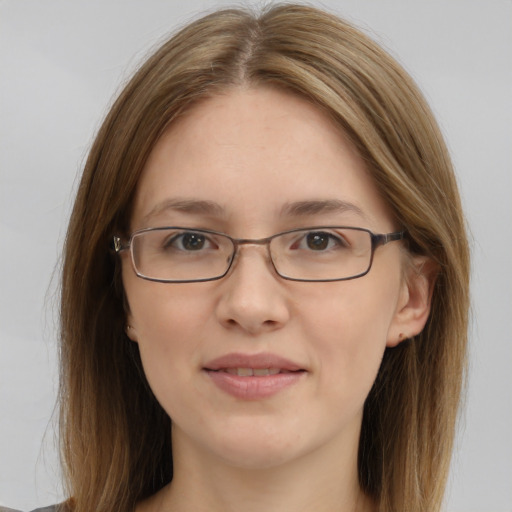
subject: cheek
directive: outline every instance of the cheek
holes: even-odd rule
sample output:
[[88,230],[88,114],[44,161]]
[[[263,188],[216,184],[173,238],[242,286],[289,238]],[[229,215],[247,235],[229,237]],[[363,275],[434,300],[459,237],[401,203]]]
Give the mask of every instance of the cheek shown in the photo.
[[166,411],[171,415],[176,405],[176,397],[179,397],[184,385],[194,386],[190,367],[199,367],[198,355],[199,353],[200,333],[204,331],[208,318],[207,305],[198,296],[197,291],[189,294],[186,287],[172,288],[165,284],[143,281],[136,277],[137,281],[126,280],[125,286],[130,312],[130,321],[135,327],[140,354],[146,377],[155,395]]
[[310,309],[308,316],[302,315],[309,320],[304,327],[308,332],[308,337],[315,341],[314,356],[322,377],[322,388],[331,390],[335,393],[351,393],[356,403],[365,399],[376,377],[386,346],[388,330],[394,315],[398,287],[383,283],[381,287],[370,285],[370,280],[341,282],[327,294],[320,294],[310,303],[315,305]]
[[139,343],[142,347],[147,344],[169,349],[174,343],[178,344],[179,339],[187,336],[187,330],[193,331],[196,327],[204,322],[209,313],[206,294],[198,293],[197,284],[187,284],[173,285],[145,280],[140,278],[135,275],[128,258],[123,258],[122,277],[128,308],[128,323],[135,327]]
[[127,293],[132,320],[137,330],[139,346],[154,349],[171,352],[187,349],[192,350],[198,333],[209,317],[209,308],[195,291],[192,298],[182,289],[174,290],[178,293],[169,293],[168,285],[156,283],[151,283],[143,290],[139,290],[135,293]]

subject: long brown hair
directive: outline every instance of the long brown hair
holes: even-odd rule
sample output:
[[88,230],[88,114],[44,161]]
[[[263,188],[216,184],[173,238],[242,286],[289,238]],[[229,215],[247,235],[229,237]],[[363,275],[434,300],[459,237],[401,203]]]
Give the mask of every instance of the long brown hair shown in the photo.
[[422,334],[386,352],[375,384],[366,401],[359,450],[359,476],[361,488],[379,504],[379,511],[439,511],[448,473],[465,364],[468,305],[469,258],[464,220],[450,159],[437,125],[419,90],[401,67],[371,39],[335,16],[310,7],[295,5],[277,5],[256,15],[243,10],[224,10],[209,15],[182,29],[147,60],[121,93],[100,129],[87,160],[67,232],[63,265],[61,319],[61,432],[64,469],[75,512],[125,512],[133,509],[136,502],[156,492],[172,479],[172,451],[170,441],[170,419],[156,401],[146,381],[137,348],[125,335],[125,313],[119,268],[109,246],[113,233],[127,233],[132,198],[146,159],[165,128],[199,99],[236,86],[265,84],[300,94],[330,115],[358,147],[379,190],[408,234],[410,250],[431,257],[439,267],[429,321]]

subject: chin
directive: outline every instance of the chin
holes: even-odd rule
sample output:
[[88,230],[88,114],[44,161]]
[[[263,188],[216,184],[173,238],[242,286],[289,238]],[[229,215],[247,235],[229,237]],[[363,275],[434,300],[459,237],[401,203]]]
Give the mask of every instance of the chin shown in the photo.
[[[241,424],[234,428],[223,430],[220,434],[209,438],[209,449],[227,464],[242,469],[253,470],[268,469],[282,465],[295,459],[300,458],[303,453],[308,451],[307,446],[303,446],[303,440],[300,432],[294,432],[284,428],[280,429],[270,428],[253,421],[246,425]],[[213,438],[216,442],[212,443]]]
[[300,457],[300,454],[296,448],[293,451],[285,449],[282,447],[277,448],[268,446],[268,443],[261,443],[260,445],[254,444],[252,446],[236,447],[232,447],[228,450],[222,452],[221,457],[225,464],[242,470],[256,471],[261,470],[267,470],[282,466]]

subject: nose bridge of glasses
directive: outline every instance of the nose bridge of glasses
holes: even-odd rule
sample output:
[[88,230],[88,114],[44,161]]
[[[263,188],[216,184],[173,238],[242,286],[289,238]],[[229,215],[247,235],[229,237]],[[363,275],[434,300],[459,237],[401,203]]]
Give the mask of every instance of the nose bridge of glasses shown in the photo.
[[[250,247],[247,246],[257,246],[261,250],[265,251],[266,262],[273,265],[272,257],[270,249],[270,244],[273,238],[274,237],[265,237],[267,238],[255,239],[232,239],[234,252],[233,256],[233,260],[239,259],[240,255],[242,249],[246,250]],[[233,261],[233,264],[236,264],[236,261]]]
[[259,246],[267,249],[267,255],[271,256],[270,255],[269,247],[273,237],[265,237],[267,238],[255,239],[232,239],[233,244],[235,253],[239,252],[241,246]]

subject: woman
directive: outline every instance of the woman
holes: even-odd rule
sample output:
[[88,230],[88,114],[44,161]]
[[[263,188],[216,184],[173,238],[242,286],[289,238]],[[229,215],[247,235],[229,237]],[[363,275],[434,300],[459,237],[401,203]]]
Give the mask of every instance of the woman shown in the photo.
[[63,457],[70,499],[64,508],[78,512],[215,510],[439,511],[448,471],[465,362],[469,263],[464,221],[449,157],[434,119],[411,79],[382,49],[346,22],[310,7],[285,5],[272,7],[258,16],[239,10],[220,11],[189,25],[162,46],[141,68],[118,98],[99,132],[88,159],[71,218],[66,242],[62,288],[62,335],[61,426]]

